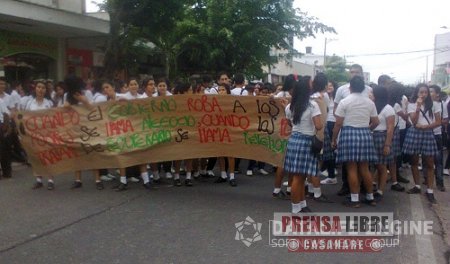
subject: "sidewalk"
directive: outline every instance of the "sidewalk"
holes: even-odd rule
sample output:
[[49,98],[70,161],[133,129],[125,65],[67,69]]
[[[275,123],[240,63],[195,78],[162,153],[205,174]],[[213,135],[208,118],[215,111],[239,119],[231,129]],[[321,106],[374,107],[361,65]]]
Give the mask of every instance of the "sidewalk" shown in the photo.
[[[439,204],[433,206],[432,208],[435,212],[441,222],[443,229],[443,237],[449,247],[450,247],[450,176],[444,176],[444,181],[446,192],[442,192],[435,189],[435,197]],[[450,252],[448,252],[448,256],[450,259]]]

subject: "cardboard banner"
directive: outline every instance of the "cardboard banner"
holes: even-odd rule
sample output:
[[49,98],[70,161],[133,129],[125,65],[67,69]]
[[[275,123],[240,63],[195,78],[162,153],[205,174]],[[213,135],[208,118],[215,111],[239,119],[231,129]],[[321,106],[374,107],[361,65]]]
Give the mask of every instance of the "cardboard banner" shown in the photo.
[[280,101],[264,97],[215,95],[177,95],[166,97],[161,97],[124,101],[107,102],[95,105],[90,109],[84,106],[78,106],[20,113],[16,120],[19,130],[20,137],[34,171],[41,175],[55,175],[70,171],[109,168],[118,168],[147,163],[196,158],[227,156],[263,161],[276,166],[282,166],[290,128]]

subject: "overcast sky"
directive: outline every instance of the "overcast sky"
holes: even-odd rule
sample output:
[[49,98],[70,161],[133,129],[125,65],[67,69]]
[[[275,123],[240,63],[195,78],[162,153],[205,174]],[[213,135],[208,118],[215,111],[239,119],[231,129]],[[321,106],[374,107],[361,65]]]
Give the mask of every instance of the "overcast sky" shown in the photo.
[[[295,42],[295,48],[303,53],[306,46],[312,46],[314,54],[324,54],[324,38],[337,39],[327,43],[327,55],[335,54],[341,56],[346,56],[347,62],[361,64],[366,72],[370,72],[371,80],[375,82],[380,74],[389,74],[399,81],[409,84],[424,80],[426,71],[426,62],[427,54],[429,63],[428,72],[428,81],[432,70],[433,61],[434,35],[449,32],[450,28],[450,0],[379,0],[375,1],[347,0],[295,0],[295,6],[312,16],[318,17],[322,22],[336,29],[337,35],[317,35],[315,39],[307,39]],[[354,55],[403,52],[420,50],[432,50],[425,52],[420,52],[401,55],[371,56],[350,56]],[[91,0],[86,0],[88,11],[95,11],[95,6]],[[446,25],[449,29],[440,29]]]

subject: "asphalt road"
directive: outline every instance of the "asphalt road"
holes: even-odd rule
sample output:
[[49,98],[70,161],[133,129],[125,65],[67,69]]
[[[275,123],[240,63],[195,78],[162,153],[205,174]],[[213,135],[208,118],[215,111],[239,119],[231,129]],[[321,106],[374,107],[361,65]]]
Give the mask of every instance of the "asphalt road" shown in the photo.
[[[90,172],[84,173],[83,189],[69,190],[73,178],[69,174],[56,177],[56,188],[53,192],[45,189],[30,190],[34,180],[30,168],[16,166],[13,178],[0,180],[0,263],[210,263],[388,263],[446,263],[448,247],[444,240],[444,232],[434,212],[423,195],[410,196],[404,193],[386,192],[384,201],[374,208],[365,206],[359,209],[349,209],[341,205],[343,198],[335,195],[339,186],[323,186],[323,192],[337,203],[323,204],[308,200],[309,205],[314,212],[394,212],[395,218],[402,220],[433,220],[433,236],[401,236],[399,247],[385,248],[379,253],[290,253],[286,247],[272,247],[269,242],[269,222],[273,217],[274,212],[290,212],[290,201],[273,199],[271,195],[273,175],[256,175],[252,177],[237,174],[238,188],[233,188],[226,183],[214,184],[212,179],[194,182],[194,187],[173,187],[167,184],[147,192],[139,183],[130,184],[129,191],[117,193],[111,189],[112,183],[106,183],[106,188],[101,191],[96,190]],[[248,247],[235,239],[236,232],[235,223],[246,220],[247,216],[262,224],[261,239]]]

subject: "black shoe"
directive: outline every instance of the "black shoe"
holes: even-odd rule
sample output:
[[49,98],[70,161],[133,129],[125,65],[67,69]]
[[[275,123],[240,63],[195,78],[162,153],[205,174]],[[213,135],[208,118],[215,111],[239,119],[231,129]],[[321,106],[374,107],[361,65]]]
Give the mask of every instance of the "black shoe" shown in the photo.
[[214,182],[215,183],[222,183],[227,182],[227,178],[218,177]]
[[120,184],[116,186],[115,191],[119,192],[127,190],[127,184],[120,183]]
[[435,204],[437,204],[437,202],[435,198],[433,193],[426,193],[426,196],[430,203]]
[[190,179],[186,179],[184,183],[186,185],[184,186],[192,187],[193,185],[192,180]]
[[104,186],[102,182],[100,181],[101,182],[96,182],[96,189],[99,190],[103,190],[104,188]]
[[402,176],[400,175],[397,176],[397,181],[403,183],[409,183],[410,181]]
[[337,194],[339,196],[345,196],[349,194],[350,194],[350,192],[348,188],[343,187],[343,188],[340,189]]
[[307,207],[303,207],[300,212],[301,213],[311,213],[312,211],[309,207],[305,206]]
[[363,202],[364,203],[368,205],[376,207],[374,206],[376,206],[376,202],[375,199],[367,200],[369,199],[364,199]]
[[157,178],[159,179],[153,179],[152,183],[155,184],[160,184],[161,182],[161,178]]
[[333,203],[333,201],[329,200],[326,196],[322,194],[321,196],[317,198],[315,197],[312,199],[315,201],[323,203]]
[[82,182],[78,181],[76,181],[72,184],[71,189],[75,189],[83,187],[82,186]]
[[406,192],[409,194],[419,194],[421,193],[421,189],[420,189],[415,186]]
[[54,182],[48,182],[47,187],[48,190],[54,190],[55,187]]
[[232,187],[236,187],[237,185],[237,183],[235,179],[231,179],[229,182],[229,183]]
[[401,192],[405,191],[405,188],[398,183],[397,184],[391,185],[391,190]]
[[360,206],[361,206],[359,201],[357,202],[352,202],[351,200],[347,200],[342,203],[342,204],[347,207],[356,208],[360,208]]
[[373,194],[375,202],[377,203],[383,200],[383,195],[377,192],[373,192],[375,193]]
[[438,184],[440,185],[437,185],[437,189],[442,192],[445,192],[446,190],[446,188],[442,185]]
[[148,183],[143,184],[144,188],[149,190],[150,188],[151,190],[152,186],[150,182],[146,182]]
[[286,195],[289,196],[291,195],[291,192],[290,191],[286,191]]
[[312,192],[306,192],[305,196],[307,197],[305,198],[314,198],[314,193]]
[[181,180],[179,179],[175,179],[173,185],[177,187],[179,187],[183,184],[181,184]]
[[43,183],[41,182],[35,182],[33,186],[32,185],[32,189],[38,189],[43,187]]
[[284,191],[280,190],[280,192],[276,193],[272,193],[272,197],[275,198],[285,200],[291,199],[290,198]]

